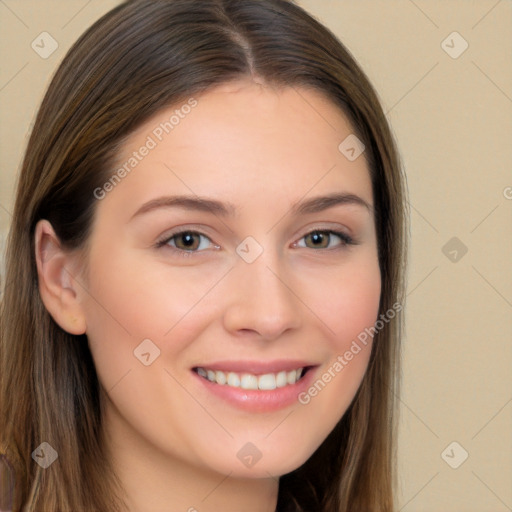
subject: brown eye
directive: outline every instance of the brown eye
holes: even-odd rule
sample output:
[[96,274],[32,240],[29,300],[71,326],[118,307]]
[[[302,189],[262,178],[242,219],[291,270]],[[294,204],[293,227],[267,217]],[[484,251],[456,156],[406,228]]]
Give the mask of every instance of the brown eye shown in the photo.
[[311,243],[313,248],[324,248],[328,247],[330,239],[330,234],[323,232],[316,231],[309,234],[304,237],[307,242],[309,240]]
[[199,247],[200,241],[200,235],[196,233],[190,232],[184,232],[174,236],[175,244],[176,248],[184,250],[195,250]]
[[355,242],[347,235],[340,232],[328,230],[316,230],[309,233],[302,238],[305,242],[304,244],[298,243],[298,247],[304,247],[314,249],[327,249],[344,246],[349,244],[353,244]]
[[157,244],[158,247],[167,246],[178,251],[195,252],[200,252],[205,249],[209,248],[212,243],[210,239],[206,235],[193,231],[184,231],[168,236]]

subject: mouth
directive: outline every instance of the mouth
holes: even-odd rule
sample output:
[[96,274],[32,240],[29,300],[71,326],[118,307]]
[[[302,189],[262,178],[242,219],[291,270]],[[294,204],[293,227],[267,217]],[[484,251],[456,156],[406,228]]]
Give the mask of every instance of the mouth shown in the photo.
[[305,360],[294,360],[282,359],[269,361],[247,360],[239,360],[221,361],[206,363],[191,368],[191,372],[198,385],[198,393],[204,393],[205,399],[213,401],[212,405],[217,403],[217,399],[238,409],[253,413],[269,413],[292,406],[297,405],[299,395],[309,387],[318,372],[319,365]]
[[196,367],[192,370],[202,378],[214,384],[245,390],[272,391],[281,388],[285,388],[297,384],[306,374],[312,367],[310,366],[303,366],[288,370],[283,370],[276,372],[269,372],[261,374],[245,372],[228,371],[218,370],[206,367]]

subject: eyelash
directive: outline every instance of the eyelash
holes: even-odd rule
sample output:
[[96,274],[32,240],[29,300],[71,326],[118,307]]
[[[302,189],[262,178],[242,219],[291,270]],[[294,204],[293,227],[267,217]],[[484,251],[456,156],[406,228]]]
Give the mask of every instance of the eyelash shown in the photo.
[[[190,257],[195,253],[199,253],[204,251],[192,250],[187,250],[181,249],[168,245],[171,240],[183,234],[198,235],[206,238],[212,242],[209,237],[197,231],[191,230],[183,230],[166,236],[160,240],[156,242],[155,247],[158,249],[165,246],[169,249],[183,257]],[[339,231],[327,229],[314,229],[303,236],[300,240],[301,240],[308,236],[316,233],[334,235],[340,238],[341,242],[338,246],[329,249],[327,248],[316,249],[308,247],[304,248],[315,250],[334,250],[343,248],[350,245],[358,245],[357,241],[345,233]]]

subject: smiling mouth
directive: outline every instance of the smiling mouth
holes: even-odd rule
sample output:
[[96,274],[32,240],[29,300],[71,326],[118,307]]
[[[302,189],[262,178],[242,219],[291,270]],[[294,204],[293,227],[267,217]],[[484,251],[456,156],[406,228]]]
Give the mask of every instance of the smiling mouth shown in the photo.
[[258,375],[249,373],[227,372],[200,367],[197,367],[192,370],[203,378],[215,384],[247,390],[252,390],[269,391],[293,385],[300,381],[311,367],[303,367],[288,371],[282,371],[275,373],[269,373]]

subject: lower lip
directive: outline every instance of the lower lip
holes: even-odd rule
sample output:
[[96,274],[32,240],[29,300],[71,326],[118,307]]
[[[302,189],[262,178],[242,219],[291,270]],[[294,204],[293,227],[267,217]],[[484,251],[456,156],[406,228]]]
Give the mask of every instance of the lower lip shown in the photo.
[[272,390],[248,390],[214,383],[200,376],[194,371],[192,371],[193,375],[197,378],[207,391],[236,407],[245,410],[253,412],[270,412],[286,408],[294,404],[298,403],[298,396],[308,388],[313,380],[315,367],[311,367],[301,379],[294,384]]

